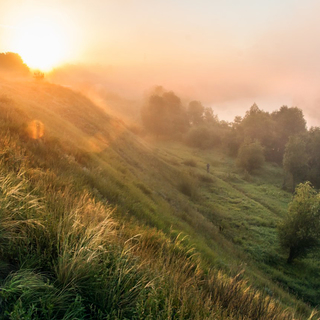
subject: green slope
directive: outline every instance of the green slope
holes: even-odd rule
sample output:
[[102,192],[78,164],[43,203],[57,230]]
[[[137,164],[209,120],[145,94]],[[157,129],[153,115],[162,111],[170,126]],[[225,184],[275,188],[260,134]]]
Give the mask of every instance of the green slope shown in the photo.
[[[122,121],[111,117],[85,97],[67,88],[45,83],[15,83],[0,81],[2,209],[1,252],[2,306],[7,318],[18,319],[20,315],[50,319],[57,318],[191,318],[235,318],[288,319],[308,316],[312,310],[289,292],[291,291],[313,305],[317,305],[319,280],[317,259],[301,261],[289,268],[285,264],[285,254],[277,247],[276,226],[286,211],[291,195],[281,190],[281,168],[268,165],[254,177],[244,176],[234,168],[233,160],[218,150],[204,152],[188,148],[177,143],[145,141],[131,133]],[[42,302],[35,297],[45,289],[47,300]],[[56,299],[63,295],[71,309]],[[35,291],[28,291],[29,282],[34,283]],[[211,173],[206,173],[206,163],[211,163]],[[301,274],[307,268],[311,272],[302,279]],[[60,308],[51,307],[55,302]]]

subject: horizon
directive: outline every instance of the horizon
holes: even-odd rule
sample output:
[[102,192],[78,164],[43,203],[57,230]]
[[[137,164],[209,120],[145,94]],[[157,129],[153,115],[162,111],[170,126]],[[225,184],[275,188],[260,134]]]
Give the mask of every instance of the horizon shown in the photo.
[[89,3],[82,1],[47,1],[43,3],[35,0],[21,1],[0,0],[0,52],[17,52],[30,67],[47,71],[68,64],[91,66],[100,66],[108,72],[101,72],[100,85],[109,86],[125,97],[142,97],[145,91],[158,84],[175,92],[184,99],[199,100],[213,109],[220,119],[231,121],[235,115],[243,115],[254,102],[264,111],[272,111],[284,105],[300,107],[303,111],[309,126],[320,126],[320,97],[317,91],[317,85],[320,80],[317,58],[320,53],[320,41],[317,36],[320,30],[317,14],[320,5],[314,0],[305,1],[287,0],[282,2],[245,0],[240,3],[236,1],[202,1],[195,3],[191,1],[160,2],[143,0],[136,2],[129,0],[116,2],[95,0]]

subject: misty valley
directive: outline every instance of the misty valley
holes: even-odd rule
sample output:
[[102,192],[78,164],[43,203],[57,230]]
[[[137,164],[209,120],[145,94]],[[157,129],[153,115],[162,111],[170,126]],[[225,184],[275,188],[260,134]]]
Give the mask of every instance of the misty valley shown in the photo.
[[134,101],[104,91],[102,87],[89,87],[69,80],[69,85],[50,82],[50,75],[32,73],[17,54],[1,54],[0,61],[7,69],[0,81],[0,314],[2,319],[317,319],[320,279],[320,195],[320,127],[307,127],[302,109],[284,106],[267,113],[254,104],[241,116],[236,116],[233,122],[221,120],[211,107],[205,107],[201,101],[179,97],[177,93],[160,86],[150,89],[142,100]]

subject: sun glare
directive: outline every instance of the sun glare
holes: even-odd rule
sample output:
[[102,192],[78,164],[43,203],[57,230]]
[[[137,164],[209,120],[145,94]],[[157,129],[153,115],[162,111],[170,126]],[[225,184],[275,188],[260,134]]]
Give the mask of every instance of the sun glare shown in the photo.
[[19,31],[15,43],[15,51],[20,54],[25,63],[32,69],[39,69],[42,71],[50,71],[50,70],[65,61],[67,54],[67,42],[63,32],[60,27],[56,24],[47,20],[34,19],[34,20],[25,21],[21,23],[18,29]]

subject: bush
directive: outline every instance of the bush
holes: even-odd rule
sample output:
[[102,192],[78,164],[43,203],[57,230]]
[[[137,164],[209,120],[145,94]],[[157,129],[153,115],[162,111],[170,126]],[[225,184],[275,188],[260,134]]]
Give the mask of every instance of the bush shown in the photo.
[[198,147],[196,148],[206,149],[214,147],[220,145],[221,141],[220,134],[218,128],[210,128],[206,126],[198,126],[190,129],[186,136],[185,141],[186,139],[186,144],[192,147]]
[[259,168],[263,165],[265,160],[264,155],[263,147],[261,145],[258,141],[256,141],[252,143],[246,143],[242,144],[239,150],[237,160],[237,165],[241,168],[248,171],[250,173],[254,170]]
[[229,156],[236,157],[238,153],[240,146],[241,142],[239,137],[235,131],[234,130],[232,131],[226,131],[222,138],[222,143],[226,152]]
[[286,249],[289,249],[289,255],[287,261],[289,264],[296,258],[305,256],[309,250],[320,246],[320,197],[308,181],[306,183],[297,185],[296,193],[292,202],[290,203],[287,215],[278,228],[278,234],[281,246]]

